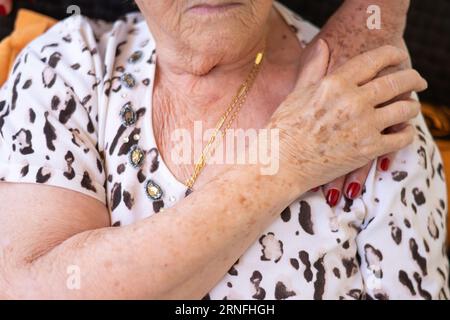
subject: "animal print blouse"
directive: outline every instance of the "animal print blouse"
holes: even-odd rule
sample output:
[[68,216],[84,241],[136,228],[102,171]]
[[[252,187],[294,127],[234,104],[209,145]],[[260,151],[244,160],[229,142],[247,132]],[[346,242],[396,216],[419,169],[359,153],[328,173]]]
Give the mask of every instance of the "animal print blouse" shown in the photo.
[[[162,212],[185,197],[186,187],[173,176],[159,156],[152,127],[152,90],[157,56],[154,40],[141,15],[137,13],[127,16],[111,25],[77,16],[64,20],[29,45],[19,56],[6,84],[0,89],[0,181],[45,184],[80,192],[103,202],[109,209],[113,226],[120,227]],[[447,205],[446,190],[441,157],[421,115],[413,121],[418,131],[414,144],[397,153],[390,172],[379,172],[373,167],[369,174],[363,195],[354,201],[344,200],[331,210],[321,192],[305,194],[283,211],[280,216],[241,257],[206,298],[217,299],[413,299],[448,298],[448,263],[445,246]],[[311,40],[319,30],[276,2],[276,8],[296,33],[303,45]]]

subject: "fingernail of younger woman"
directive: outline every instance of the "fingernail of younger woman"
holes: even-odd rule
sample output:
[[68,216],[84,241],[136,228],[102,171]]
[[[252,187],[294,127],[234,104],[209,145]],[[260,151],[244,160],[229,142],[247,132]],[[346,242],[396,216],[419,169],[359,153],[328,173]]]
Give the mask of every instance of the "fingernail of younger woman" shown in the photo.
[[5,6],[1,5],[0,6],[0,16],[6,16],[7,12]]
[[381,170],[386,171],[388,171],[390,164],[390,160],[387,158],[383,158],[380,164],[380,166]]
[[353,183],[350,183],[347,189],[347,190],[346,194],[348,198],[353,200],[354,199],[358,196],[361,189],[361,187],[360,183],[356,182],[351,182]]
[[330,207],[333,207],[337,205],[340,195],[340,191],[336,189],[332,189],[328,191],[327,198],[327,202]]

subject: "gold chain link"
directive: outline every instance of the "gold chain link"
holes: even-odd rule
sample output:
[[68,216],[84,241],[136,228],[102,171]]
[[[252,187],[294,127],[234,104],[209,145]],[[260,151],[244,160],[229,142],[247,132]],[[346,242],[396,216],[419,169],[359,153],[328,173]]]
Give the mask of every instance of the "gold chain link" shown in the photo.
[[204,148],[200,157],[195,165],[194,170],[190,178],[185,183],[187,187],[191,190],[197,179],[204,168],[208,159],[217,147],[217,141],[216,138],[220,132],[224,137],[227,130],[231,127],[247,98],[249,91],[250,91],[259,72],[264,55],[264,52],[259,52],[256,56],[253,67],[243,84],[239,88],[231,103],[216,125],[215,131]]

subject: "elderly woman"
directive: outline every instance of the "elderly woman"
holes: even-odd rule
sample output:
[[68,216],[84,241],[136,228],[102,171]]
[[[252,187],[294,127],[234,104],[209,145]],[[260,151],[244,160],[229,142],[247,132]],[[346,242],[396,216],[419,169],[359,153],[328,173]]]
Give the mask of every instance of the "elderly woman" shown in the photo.
[[[403,94],[426,89],[426,82],[412,69],[379,75],[385,68],[406,62],[407,53],[389,45],[359,55],[336,67],[329,67],[330,52],[326,43],[318,38],[306,49],[318,30],[272,0],[238,1],[139,1],[141,14],[131,14],[111,25],[96,23],[77,15],[60,23],[22,52],[0,96],[0,179],[6,182],[0,184],[0,296],[7,298],[154,298],[269,299],[448,298],[448,264],[444,252],[446,201],[440,156],[420,114],[419,102],[412,99],[396,99]],[[193,132],[195,121],[202,121],[203,128],[215,128],[201,154],[206,157],[227,128],[263,129],[279,133],[279,144],[269,150],[279,162],[279,169],[270,175],[262,174],[262,163],[231,164],[177,163],[171,152],[176,144],[172,136],[178,128]],[[333,208],[321,192],[308,191],[364,166],[370,169],[364,190],[352,183],[355,172],[346,178],[353,191],[346,199],[333,194]],[[366,164],[377,157],[397,151],[389,168]],[[352,54],[329,41],[333,61]],[[396,125],[397,131],[387,134],[385,129]],[[265,143],[268,138],[262,134],[256,138]],[[322,35],[331,38],[328,28]]]

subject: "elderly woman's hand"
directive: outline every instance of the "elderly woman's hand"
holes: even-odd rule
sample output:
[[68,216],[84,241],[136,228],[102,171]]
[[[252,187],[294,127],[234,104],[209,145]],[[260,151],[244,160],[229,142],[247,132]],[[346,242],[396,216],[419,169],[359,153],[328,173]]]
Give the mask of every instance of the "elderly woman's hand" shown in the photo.
[[[390,1],[386,0],[346,0],[340,8],[328,21],[321,31],[318,37],[326,40],[331,49],[331,54],[328,72],[331,72],[352,57],[383,45],[393,45],[402,49],[407,50],[403,40],[403,35],[406,24],[407,12],[410,4],[409,0]],[[347,175],[329,182],[322,187],[330,206],[336,206],[342,195],[350,199],[354,199],[360,196],[365,182],[372,165],[373,161]],[[369,15],[365,9],[372,5],[377,5],[382,12],[381,21],[381,29],[370,29],[366,26]],[[377,170],[382,171],[388,171],[394,154],[386,154],[377,159]],[[411,63],[409,58],[400,64],[383,70],[381,74],[385,75],[396,71],[411,68]],[[403,129],[403,124],[386,129],[386,132],[393,132]]]
[[328,47],[324,41],[319,40],[314,49],[308,52],[307,63],[300,76],[296,88],[274,114],[269,127],[280,129],[280,146],[281,162],[280,166],[286,175],[290,175],[313,187],[319,186],[364,165],[378,156],[399,150],[412,142],[414,135],[414,130],[410,125],[393,134],[382,134],[385,129],[394,125],[406,122],[419,114],[420,108],[419,102],[408,100],[399,101],[377,109],[376,106],[386,103],[406,92],[424,90],[427,86],[426,81],[414,70],[410,69],[375,78],[379,72],[387,67],[397,65],[408,59],[408,53],[393,46],[385,46],[360,55],[350,60],[325,77],[329,58]]
[[0,0],[0,16],[4,16],[10,13],[12,8],[12,1],[10,0]]

